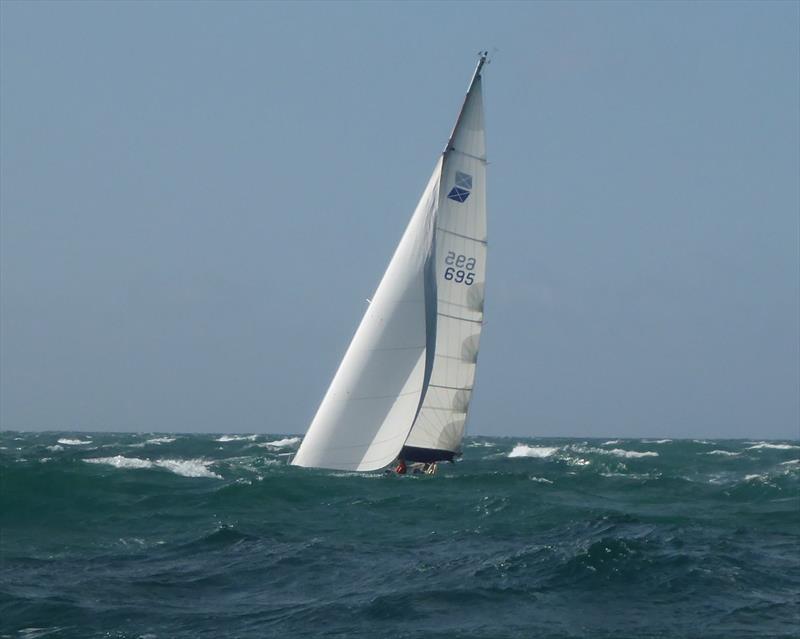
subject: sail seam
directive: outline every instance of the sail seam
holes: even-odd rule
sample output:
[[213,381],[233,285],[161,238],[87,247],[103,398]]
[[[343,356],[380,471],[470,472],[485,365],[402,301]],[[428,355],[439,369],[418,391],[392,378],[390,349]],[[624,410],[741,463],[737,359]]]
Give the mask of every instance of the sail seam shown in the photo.
[[406,396],[419,393],[421,389],[420,389],[408,392],[396,394],[376,396],[367,396],[347,397],[346,400],[349,401],[357,401],[379,399],[385,399]]
[[472,391],[472,387],[458,387],[445,385],[429,384],[430,387],[453,390],[462,391]]
[[436,229],[455,236],[460,237],[464,239],[470,240],[486,245],[487,241],[461,234],[442,227],[437,226]]
[[471,154],[451,146],[448,150],[450,152],[455,152],[470,158],[481,162],[488,165],[488,159],[484,158]]
[[437,353],[435,357],[440,358],[448,359],[460,362],[466,364],[475,364],[476,362],[472,360],[468,359],[464,359],[463,357],[451,355],[446,355]]
[[475,323],[482,324],[482,320],[477,320],[471,319],[464,317],[456,316],[440,312],[437,315],[453,319],[470,322]]

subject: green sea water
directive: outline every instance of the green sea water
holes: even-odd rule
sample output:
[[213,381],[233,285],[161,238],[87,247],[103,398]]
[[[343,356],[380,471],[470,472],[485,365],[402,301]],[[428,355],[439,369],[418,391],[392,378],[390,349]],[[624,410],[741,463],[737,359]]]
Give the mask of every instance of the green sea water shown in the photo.
[[193,435],[82,433],[0,433],[0,637],[208,638],[215,637],[462,637],[485,638],[800,637],[800,443],[793,441],[467,438],[462,460],[440,466],[438,476],[392,476],[303,469],[286,465],[300,438],[292,435]]

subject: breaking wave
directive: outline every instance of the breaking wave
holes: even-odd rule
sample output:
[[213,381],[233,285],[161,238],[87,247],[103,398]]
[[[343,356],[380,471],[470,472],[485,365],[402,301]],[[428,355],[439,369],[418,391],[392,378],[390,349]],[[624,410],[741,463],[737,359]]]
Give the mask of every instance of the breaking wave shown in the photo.
[[259,442],[258,446],[266,448],[280,448],[292,446],[300,443],[302,437],[289,437],[268,442],[260,443]]
[[519,444],[514,447],[512,451],[508,453],[508,458],[527,457],[544,458],[549,457],[558,452],[559,448],[554,447],[531,446],[523,444]]
[[145,459],[125,457],[121,455],[110,457],[83,459],[87,463],[109,465],[119,469],[143,469],[162,468],[184,477],[200,477],[222,479],[222,477],[208,468],[215,462],[201,459],[186,460],[166,459],[153,461]]
[[759,443],[748,447],[747,450],[762,449],[787,450],[800,449],[800,446],[796,445],[780,443],[759,442]]
[[252,435],[222,435],[214,441],[221,442],[248,441],[255,441],[258,435],[254,434]]

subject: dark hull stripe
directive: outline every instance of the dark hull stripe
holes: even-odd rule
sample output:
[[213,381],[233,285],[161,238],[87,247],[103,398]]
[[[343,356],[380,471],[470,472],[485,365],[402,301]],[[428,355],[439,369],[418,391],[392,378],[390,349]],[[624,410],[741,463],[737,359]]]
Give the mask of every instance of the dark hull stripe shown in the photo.
[[452,461],[455,456],[454,452],[446,450],[432,449],[409,446],[404,446],[401,451],[399,456],[407,462],[415,462],[430,463],[440,461]]

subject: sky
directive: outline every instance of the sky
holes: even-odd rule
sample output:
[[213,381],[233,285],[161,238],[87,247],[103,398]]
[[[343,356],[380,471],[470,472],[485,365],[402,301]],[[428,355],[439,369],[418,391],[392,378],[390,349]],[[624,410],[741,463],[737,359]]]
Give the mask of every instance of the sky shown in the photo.
[[800,438],[800,3],[569,3],[26,3],[0,3],[0,425],[3,429],[304,433],[366,308],[450,132],[480,48],[494,53],[483,77],[487,128],[489,244],[486,319],[468,432],[487,435],[566,436]]

